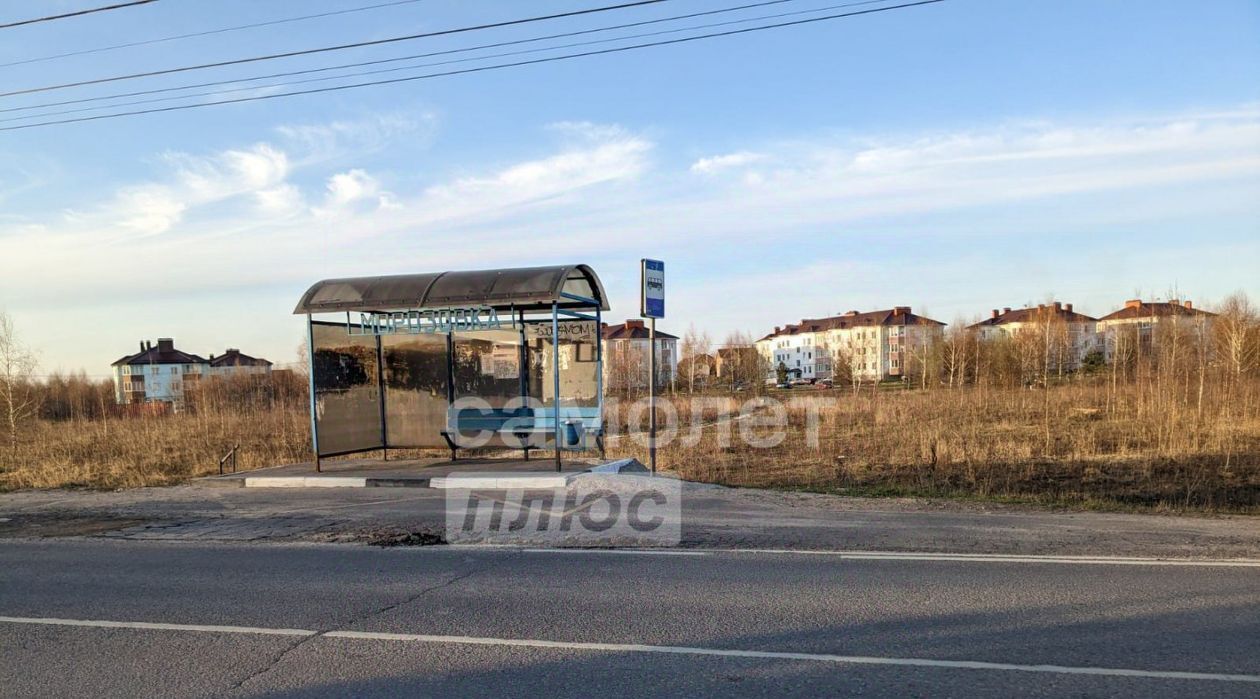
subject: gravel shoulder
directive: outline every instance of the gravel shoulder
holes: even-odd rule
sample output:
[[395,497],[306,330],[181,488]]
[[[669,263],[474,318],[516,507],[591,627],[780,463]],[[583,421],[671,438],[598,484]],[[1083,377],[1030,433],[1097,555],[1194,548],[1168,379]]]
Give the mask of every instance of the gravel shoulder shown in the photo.
[[[1027,506],[906,498],[870,498],[685,484],[682,546],[697,548],[743,548],[1172,557],[1183,558],[1260,558],[1260,518],[1241,515],[1195,516],[1056,510]],[[106,492],[75,490],[0,493],[0,538],[99,537],[144,540],[267,542],[431,543],[444,524],[444,492],[420,488],[296,489],[211,488],[185,485]]]

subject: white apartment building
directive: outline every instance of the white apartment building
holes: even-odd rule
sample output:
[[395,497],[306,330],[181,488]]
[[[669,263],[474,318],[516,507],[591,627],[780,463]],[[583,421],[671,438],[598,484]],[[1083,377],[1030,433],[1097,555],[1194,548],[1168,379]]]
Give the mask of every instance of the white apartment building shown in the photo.
[[195,387],[205,377],[214,375],[257,374],[269,374],[272,366],[269,361],[243,355],[237,350],[231,350],[216,359],[212,354],[210,360],[175,349],[173,338],[159,338],[155,347],[151,342],[140,342],[140,352],[120,358],[112,364],[116,402],[120,404],[133,404],[151,402],[183,403],[186,392]]
[[1138,348],[1148,350],[1154,346],[1157,329],[1163,324],[1176,324],[1183,323],[1191,325],[1202,323],[1202,332],[1209,332],[1212,320],[1216,314],[1194,308],[1191,302],[1174,299],[1166,302],[1155,302],[1132,299],[1125,302],[1124,307],[1099,319],[1096,326],[1098,337],[1108,362],[1112,361],[1119,336],[1126,331],[1134,333]]
[[757,343],[760,351],[767,339],[772,340],[762,352],[770,369],[770,379],[776,378],[780,364],[786,368],[788,379],[795,380],[799,379],[812,380],[830,377],[830,361],[819,347],[823,345],[817,331],[808,325],[811,321],[803,320],[800,325],[790,325],[785,328],[776,327],[775,332]]
[[1098,319],[1073,311],[1073,304],[1054,301],[1047,304],[1040,304],[1036,307],[992,309],[990,318],[970,326],[969,329],[979,334],[980,339],[986,341],[1018,337],[1023,333],[1044,331],[1049,324],[1062,324],[1065,344],[1064,369],[1070,370],[1079,367],[1086,355],[1099,349],[1097,333]]
[[[924,347],[941,334],[944,323],[914,314],[910,306],[899,306],[891,309],[866,312],[850,311],[841,315],[818,319],[804,319],[798,324],[780,327],[757,342],[758,350],[768,364],[768,381],[777,380],[780,365],[787,370],[789,378],[812,380],[831,378],[843,373],[861,381],[879,381],[904,376],[912,371],[916,348]],[[848,372],[840,372],[847,364]]]

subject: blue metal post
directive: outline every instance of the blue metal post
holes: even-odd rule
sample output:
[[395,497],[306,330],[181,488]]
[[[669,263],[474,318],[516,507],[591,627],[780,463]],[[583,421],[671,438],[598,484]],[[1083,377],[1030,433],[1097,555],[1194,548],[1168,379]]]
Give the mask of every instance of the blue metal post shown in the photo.
[[553,394],[554,408],[553,412],[554,418],[555,465],[557,473],[561,471],[560,392],[559,341],[560,341],[558,320],[559,316],[558,303],[553,302],[553,315],[552,322],[553,338],[553,383],[554,389]]
[[597,385],[597,418],[599,422],[599,428],[601,436],[604,428],[604,401],[602,341],[602,310],[597,304],[595,326]]
[[307,316],[308,352],[308,371],[309,385],[308,383],[312,440],[315,462],[317,472],[321,470],[319,445],[317,411],[315,375],[313,327],[312,316],[308,312]]

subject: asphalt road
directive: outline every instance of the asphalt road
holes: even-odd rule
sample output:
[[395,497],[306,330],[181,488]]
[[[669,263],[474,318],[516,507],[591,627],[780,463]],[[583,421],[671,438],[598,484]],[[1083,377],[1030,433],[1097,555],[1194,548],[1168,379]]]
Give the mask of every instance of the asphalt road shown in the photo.
[[831,554],[714,551],[628,552],[538,552],[440,547],[386,549],[341,545],[287,544],[255,545],[60,539],[0,541],[0,696],[43,696],[725,696],[1260,696],[1260,567],[1024,559],[929,560],[916,554],[864,559]]

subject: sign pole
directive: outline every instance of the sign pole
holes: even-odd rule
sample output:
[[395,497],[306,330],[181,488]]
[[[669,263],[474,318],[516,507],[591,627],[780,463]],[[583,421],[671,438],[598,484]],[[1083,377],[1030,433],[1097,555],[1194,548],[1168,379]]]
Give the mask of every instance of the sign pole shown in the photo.
[[657,360],[656,331],[655,324],[657,319],[665,316],[664,276],[664,264],[661,260],[641,259],[641,317],[649,319],[649,396],[649,459],[651,474],[656,475],[656,435],[657,419],[656,400]]
[[651,474],[656,475],[656,435],[657,419],[655,387],[657,373],[655,316],[649,319],[649,457]]

